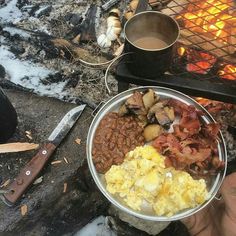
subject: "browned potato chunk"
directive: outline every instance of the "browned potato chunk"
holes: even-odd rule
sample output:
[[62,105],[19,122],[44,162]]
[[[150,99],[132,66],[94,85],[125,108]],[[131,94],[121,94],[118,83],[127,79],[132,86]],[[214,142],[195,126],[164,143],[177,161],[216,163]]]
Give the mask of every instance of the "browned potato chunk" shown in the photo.
[[161,133],[162,135],[163,129],[160,125],[156,124],[151,124],[149,125],[144,128],[144,132],[143,134],[146,141],[147,142],[148,142],[154,139],[160,135]]
[[142,100],[143,98],[143,103],[146,110],[149,110],[154,104],[157,100],[157,98],[153,90],[151,89],[149,89],[148,92],[143,95]]

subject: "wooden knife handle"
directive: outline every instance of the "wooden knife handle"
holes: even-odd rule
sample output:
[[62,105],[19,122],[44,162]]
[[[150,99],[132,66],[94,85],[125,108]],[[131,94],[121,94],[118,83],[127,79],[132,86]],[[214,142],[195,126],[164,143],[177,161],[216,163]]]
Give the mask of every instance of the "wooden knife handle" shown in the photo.
[[26,165],[21,171],[14,181],[10,184],[8,188],[9,192],[7,194],[3,194],[8,203],[13,204],[23,195],[25,191],[33,182],[43,168],[54,151],[56,147],[54,144],[50,143],[46,143],[41,147],[37,153]]

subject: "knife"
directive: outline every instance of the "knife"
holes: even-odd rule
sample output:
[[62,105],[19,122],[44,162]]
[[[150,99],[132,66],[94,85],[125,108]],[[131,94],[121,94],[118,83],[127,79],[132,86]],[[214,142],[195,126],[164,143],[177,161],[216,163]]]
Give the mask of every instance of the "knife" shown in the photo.
[[2,199],[7,205],[11,206],[24,194],[26,190],[33,182],[41,171],[53,153],[56,148],[60,144],[63,139],[68,133],[75,123],[80,116],[86,105],[80,105],[70,110],[62,119],[57,126],[50,135],[47,140],[41,147],[37,153],[26,165],[19,174],[9,186],[7,189],[7,193],[4,194]]

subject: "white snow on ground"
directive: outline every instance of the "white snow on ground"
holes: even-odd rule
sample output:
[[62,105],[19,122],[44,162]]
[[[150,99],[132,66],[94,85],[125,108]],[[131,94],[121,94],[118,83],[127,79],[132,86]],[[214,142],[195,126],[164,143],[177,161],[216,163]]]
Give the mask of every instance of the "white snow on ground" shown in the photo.
[[12,0],[8,2],[7,1],[7,5],[1,8],[0,9],[0,22],[3,23],[7,23],[15,21],[19,21],[22,16],[22,12],[16,7],[17,1],[18,0]]
[[23,30],[17,28],[11,27],[4,27],[3,30],[8,32],[12,35],[18,34],[19,35],[26,39],[29,38],[30,38],[30,34]]
[[[4,46],[5,40],[0,34],[0,43],[2,44],[0,47],[0,63],[5,69],[9,80],[14,83],[33,90],[36,93],[40,95],[45,96],[55,97],[61,99],[67,94],[63,90],[66,82],[49,83],[49,85],[45,85],[40,80],[45,78],[49,75],[54,73],[57,71],[50,70],[44,67],[31,62],[32,61],[26,61],[16,58],[14,54],[10,52],[8,47]],[[18,0],[6,0],[6,6],[0,7],[0,23],[15,23],[19,21],[24,18],[24,15],[16,5]],[[18,34],[24,38],[28,38],[31,36],[25,31],[12,27],[4,27],[4,31],[8,31],[12,35]]]
[[102,216],[97,217],[95,220],[88,224],[84,227],[78,232],[73,236],[116,236],[117,234],[109,228],[106,217]]
[[9,52],[7,47],[1,45],[0,50],[0,64],[5,68],[7,75],[8,73],[9,78],[13,83],[18,84],[26,88],[32,89],[35,92],[41,95],[51,96],[53,97],[62,98],[65,93],[62,92],[66,82],[62,82],[55,84],[44,85],[40,79],[44,78],[51,74],[55,73],[55,71],[50,70],[41,66],[39,66],[29,61],[23,61],[16,58],[13,53]]

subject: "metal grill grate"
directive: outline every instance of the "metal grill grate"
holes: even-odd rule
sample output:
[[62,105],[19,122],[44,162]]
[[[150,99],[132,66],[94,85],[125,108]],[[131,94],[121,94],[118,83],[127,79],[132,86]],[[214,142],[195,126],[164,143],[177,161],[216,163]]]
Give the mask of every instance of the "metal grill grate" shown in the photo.
[[[169,3],[166,8],[161,11],[175,18],[178,22],[181,28],[180,43],[177,47],[175,57],[173,62],[174,74],[183,76],[187,73],[189,77],[189,71],[194,78],[202,78],[207,79],[216,77],[224,82],[227,80],[236,80],[236,10],[234,0],[208,0],[204,1],[196,0],[174,0]],[[178,50],[185,49],[183,57],[188,57],[183,59],[179,54]],[[193,71],[189,68],[188,63],[195,67]]]
[[232,0],[172,0],[160,11],[175,18],[179,23],[181,31],[179,42],[175,45],[173,61],[169,71],[159,78],[155,79],[139,78],[132,75],[126,67],[127,60],[121,61],[117,68],[117,80],[121,82],[120,85],[128,82],[143,85],[156,85],[167,86],[181,91],[194,96],[201,96],[227,102],[236,103],[236,3]]

